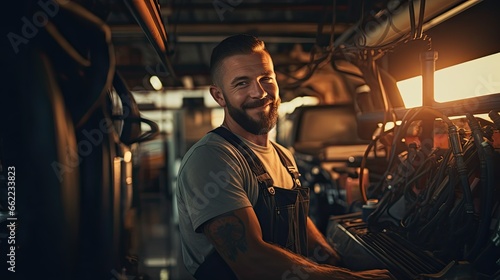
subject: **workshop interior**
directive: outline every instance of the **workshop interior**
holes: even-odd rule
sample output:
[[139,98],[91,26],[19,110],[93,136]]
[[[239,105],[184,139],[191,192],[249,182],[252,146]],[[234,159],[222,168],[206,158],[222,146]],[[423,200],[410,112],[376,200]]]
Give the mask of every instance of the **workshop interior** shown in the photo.
[[310,217],[342,257],[344,266],[353,270],[385,268],[397,279],[500,279],[500,2],[491,0],[141,0],[23,0],[6,3],[2,20],[0,119],[0,279],[193,279],[184,268],[181,254],[175,196],[177,171],[182,157],[195,142],[222,123],[223,112],[209,95],[211,50],[225,37],[242,32],[262,38],[274,61],[282,101],[277,125],[271,134],[273,140],[292,150],[299,169],[303,186],[310,188]]

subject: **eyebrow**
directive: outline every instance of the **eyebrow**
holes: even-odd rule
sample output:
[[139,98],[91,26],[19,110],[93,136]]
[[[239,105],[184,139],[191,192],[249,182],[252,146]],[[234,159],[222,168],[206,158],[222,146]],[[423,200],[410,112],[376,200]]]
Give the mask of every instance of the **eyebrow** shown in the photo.
[[240,77],[235,77],[231,82],[230,84],[233,85],[241,81],[244,81],[249,79],[249,77],[247,76],[238,76]]
[[[238,76],[233,79],[230,84],[233,85],[241,81],[245,81],[249,79],[251,79],[247,76]],[[263,71],[261,74],[261,76],[272,76],[274,72],[270,70],[268,71]]]
[[261,75],[264,76],[270,76],[274,74],[274,71],[270,70],[266,71],[263,71]]

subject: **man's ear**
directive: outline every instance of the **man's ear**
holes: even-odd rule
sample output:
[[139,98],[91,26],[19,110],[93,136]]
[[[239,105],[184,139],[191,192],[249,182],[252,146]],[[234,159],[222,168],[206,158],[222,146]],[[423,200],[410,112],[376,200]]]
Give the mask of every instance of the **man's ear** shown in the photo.
[[210,91],[210,93],[214,99],[221,107],[225,107],[226,105],[226,103],[221,89],[218,87],[214,85],[211,85],[209,89]]

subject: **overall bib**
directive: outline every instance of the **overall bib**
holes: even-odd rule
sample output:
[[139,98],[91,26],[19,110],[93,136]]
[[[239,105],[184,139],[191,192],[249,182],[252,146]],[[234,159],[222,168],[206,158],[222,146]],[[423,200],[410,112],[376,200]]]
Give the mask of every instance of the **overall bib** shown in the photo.
[[[257,203],[253,207],[259,221],[262,231],[263,240],[307,257],[307,220],[309,205],[309,189],[300,187],[299,174],[292,163],[278,147],[274,146],[279,156],[282,163],[287,169],[292,177],[294,184],[292,189],[285,189],[273,186],[273,181],[261,162],[251,149],[245,144],[235,135],[225,128],[220,127],[211,131],[223,137],[240,151],[249,164],[259,183],[259,191]],[[194,277],[197,279],[215,279],[219,280],[232,279],[237,279],[235,274],[215,249],[214,249],[196,271]]]

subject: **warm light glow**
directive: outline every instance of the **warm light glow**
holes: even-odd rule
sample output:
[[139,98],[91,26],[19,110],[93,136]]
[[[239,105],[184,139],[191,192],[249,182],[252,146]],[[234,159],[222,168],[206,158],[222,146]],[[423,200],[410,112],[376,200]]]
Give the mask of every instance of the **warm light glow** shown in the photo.
[[126,151],[124,154],[124,158],[123,156],[125,162],[130,162],[132,158],[132,153],[130,151]]
[[308,106],[315,105],[319,104],[319,100],[317,97],[309,96],[304,96],[302,97],[297,97],[290,101],[281,103],[280,107],[279,108],[279,114],[282,115],[289,113],[292,113],[295,109],[296,108],[302,106]]
[[[435,87],[434,99],[438,102],[444,102],[491,94],[500,93],[500,70],[497,65],[500,65],[500,53],[499,53],[459,64],[436,71],[434,79]],[[418,107],[422,105],[422,77],[418,76],[409,79],[396,82],[403,99],[406,108]]]
[[154,76],[151,76],[149,80],[150,82],[150,83],[155,90],[161,90],[163,86],[161,81],[160,80],[157,76],[153,75]]
[[[385,124],[384,131],[387,131],[395,127],[395,126],[394,122],[390,121],[392,122],[388,122]],[[399,119],[397,122],[396,120],[396,125],[400,126],[402,122]],[[382,127],[383,124],[381,123],[377,123],[378,127]]]
[[224,119],[224,112],[223,108],[213,108],[211,112],[211,123],[213,128],[217,127],[221,125]]
[[422,77],[418,76],[413,78],[408,79],[397,82],[397,85],[406,108],[412,108],[422,106],[423,102],[422,93]]

